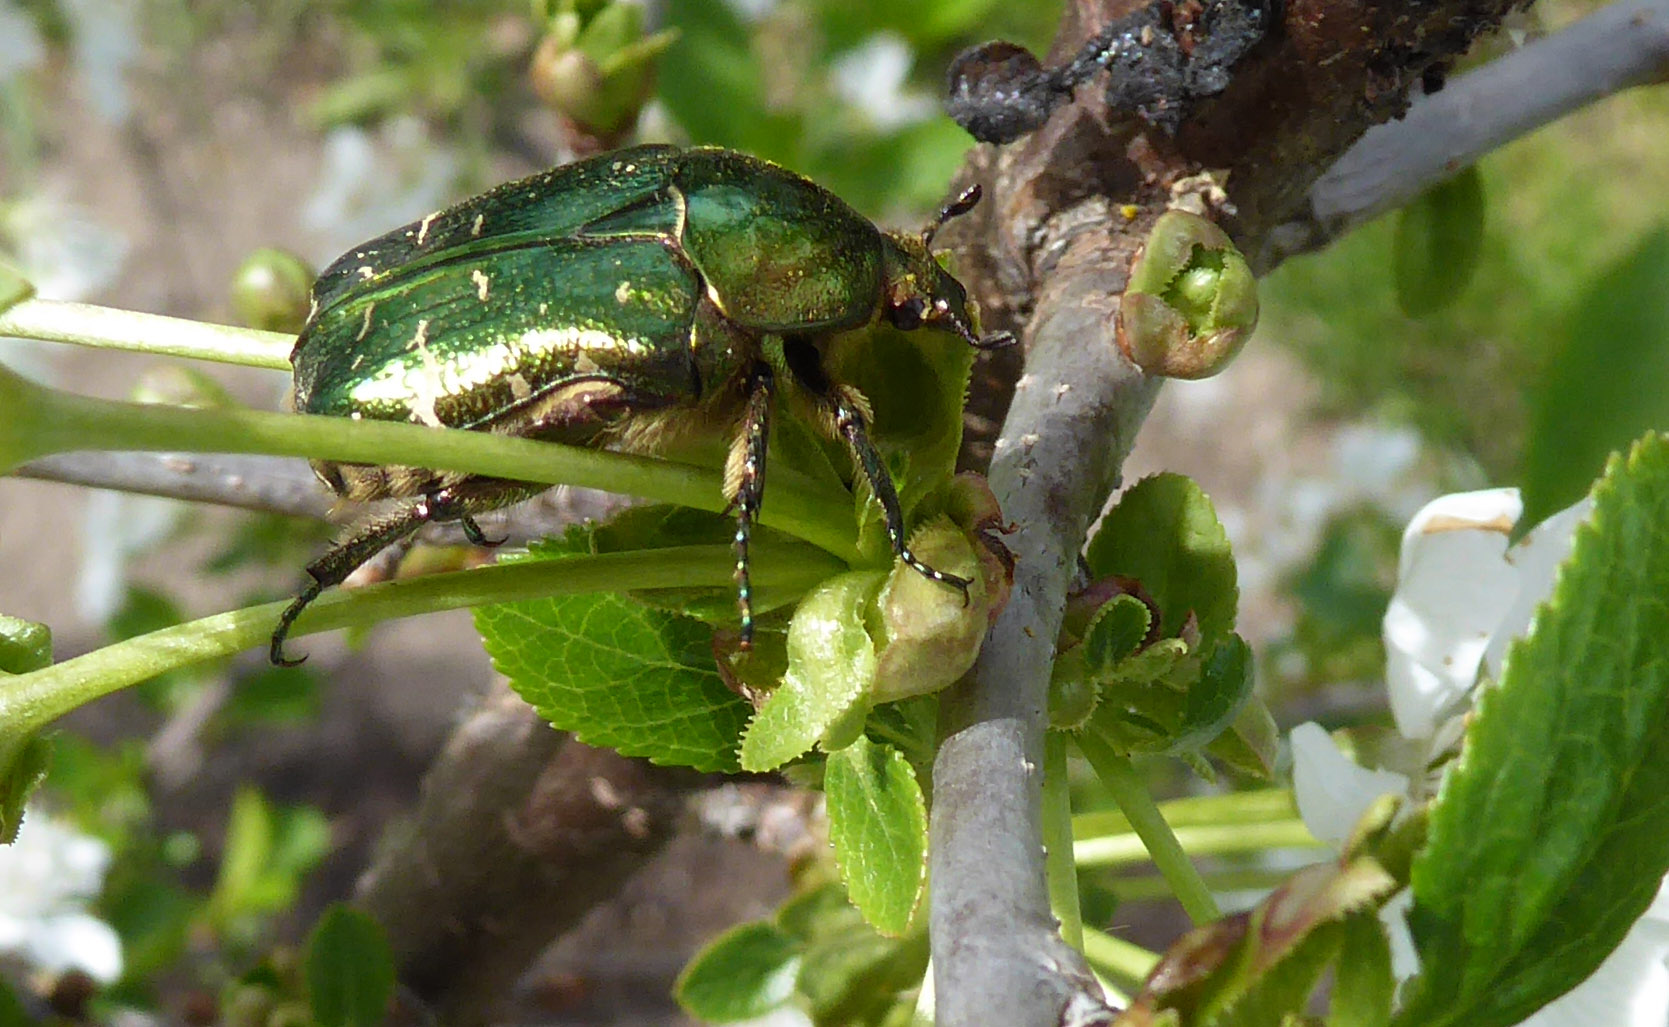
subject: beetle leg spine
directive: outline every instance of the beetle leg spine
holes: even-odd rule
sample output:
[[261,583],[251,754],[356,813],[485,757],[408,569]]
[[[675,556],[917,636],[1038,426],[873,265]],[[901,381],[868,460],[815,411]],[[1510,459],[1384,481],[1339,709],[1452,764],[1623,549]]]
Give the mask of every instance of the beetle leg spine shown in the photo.
[[754,629],[749,554],[752,527],[762,506],[770,421],[774,389],[774,373],[769,363],[761,360],[753,364],[746,378],[747,400],[741,427],[727,463],[725,491],[735,508],[737,524],[735,538],[737,597],[740,624],[740,649],[751,649]]

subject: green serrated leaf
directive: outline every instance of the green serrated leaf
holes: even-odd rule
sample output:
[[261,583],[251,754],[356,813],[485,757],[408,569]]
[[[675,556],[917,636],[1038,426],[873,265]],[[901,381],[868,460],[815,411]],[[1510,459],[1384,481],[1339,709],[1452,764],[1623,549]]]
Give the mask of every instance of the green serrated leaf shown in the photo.
[[53,747],[46,739],[33,735],[20,738],[0,732],[0,844],[7,845],[14,843],[21,827],[27,802],[46,775]]
[[[735,748],[749,711],[748,705],[725,686],[714,663],[710,628],[700,621],[648,607],[618,594],[589,594],[482,607],[474,611],[475,623],[494,666],[510,680],[511,686],[549,722],[585,742],[664,764],[689,766],[703,771],[724,772],[738,770]],[[578,544],[572,539],[562,544],[535,547],[529,558],[562,558],[562,546]]]
[[1515,1023],[1588,976],[1651,902],[1669,865],[1669,714],[1669,632],[1663,629],[1663,597],[1669,594],[1669,440],[1654,434],[1611,463],[1594,492],[1594,515],[1576,531],[1572,553],[1560,573],[1551,599],[1536,613],[1533,632],[1512,647],[1499,686],[1484,691],[1472,713],[1463,758],[1450,768],[1430,813],[1428,842],[1414,861],[1412,925],[1423,969],[1395,1023],[1408,1027],[1483,1026]]
[[[5,725],[0,725],[0,844],[12,844],[19,831],[27,801],[44,778],[52,749],[51,744],[36,734],[19,734]],[[50,629],[46,625],[0,614],[0,688],[4,687],[3,679],[8,675],[22,674],[48,667],[52,662],[52,641]]]
[[1301,1022],[1297,1018],[1324,971],[1338,957],[1344,932],[1342,923],[1332,922],[1315,926],[1277,962],[1246,982],[1245,990],[1237,994],[1234,1002],[1220,1013],[1199,1017],[1197,1021],[1203,1027],[1296,1027]]
[[895,938],[908,931],[925,889],[928,823],[924,796],[909,762],[894,748],[859,737],[853,744],[831,755],[827,762],[824,788],[827,798],[830,839],[852,902],[878,932]]
[[1269,708],[1261,697],[1252,693],[1227,731],[1215,738],[1204,750],[1206,755],[1219,761],[1238,773],[1264,780],[1273,780],[1280,743],[1280,734]]
[[902,332],[883,326],[872,331],[842,337],[841,343],[829,350],[824,363],[830,377],[863,393],[873,408],[872,433],[877,446],[899,469],[894,482],[907,513],[927,490],[934,488],[953,474],[961,442],[964,401],[976,351],[954,335],[935,331]]
[[1346,864],[1322,863],[1302,869],[1249,913],[1197,927],[1173,945],[1150,975],[1144,996],[1151,1007],[1180,1009],[1185,1023],[1226,1027],[1273,1027],[1302,1005],[1342,939],[1342,919],[1371,907],[1395,887],[1395,883],[1372,859],[1356,859]]
[[1105,517],[1085,556],[1095,578],[1118,576],[1136,578],[1161,610],[1161,633],[1167,637],[1177,637],[1191,612],[1197,617],[1201,641],[1210,642],[1233,627],[1238,599],[1235,568],[1227,537],[1208,498],[1193,481],[1181,475],[1165,473],[1143,479],[1124,493],[1117,505]]
[[1422,317],[1451,305],[1465,290],[1477,271],[1482,250],[1486,203],[1482,177],[1475,165],[1432,187],[1398,213],[1392,252],[1393,271],[1398,304],[1409,317]]
[[802,600],[790,625],[787,639],[789,666],[782,683],[763,704],[743,735],[740,754],[741,768],[751,771],[768,771],[801,756],[847,716],[867,693],[875,673],[877,655],[863,620],[885,578],[884,571],[851,572],[825,580]]
[[1181,730],[1173,743],[1178,750],[1196,751],[1222,734],[1234,722],[1252,694],[1253,680],[1253,661],[1250,648],[1238,634],[1231,632],[1204,654],[1200,678],[1187,690],[1187,701]]
[[796,979],[800,969],[802,945],[798,940],[767,920],[738,925],[707,944],[682,971],[674,985],[674,997],[682,1009],[692,1017],[716,1024],[759,1018],[787,1003],[794,996]]
[[1396,981],[1392,974],[1389,940],[1376,914],[1358,913],[1346,917],[1343,926],[1343,940],[1336,966],[1327,1027],[1385,1027],[1389,1022]]
[[810,1007],[814,1024],[825,1027],[871,1022],[894,1005],[899,994],[920,985],[929,953],[926,932],[918,929],[899,939],[879,935],[853,907],[845,906],[844,916],[825,918],[807,945],[796,987]]
[[1115,665],[1135,652],[1147,636],[1152,623],[1149,608],[1137,597],[1127,594],[1116,596],[1102,606],[1092,618],[1083,641],[1086,669],[1093,677],[1104,678],[1111,674]]
[[340,903],[324,911],[309,937],[306,948],[305,974],[312,1015],[319,1027],[376,1027],[384,1022],[395,987],[395,962],[383,928],[366,914]]
[[1087,726],[1122,754],[1143,753],[1193,757],[1229,729],[1249,701],[1252,687],[1252,661],[1249,648],[1237,634],[1229,632],[1201,654],[1190,653],[1181,639],[1165,639],[1119,663],[1101,693],[1101,701],[1087,720]]
[[1669,428],[1669,288],[1664,287],[1669,260],[1669,227],[1648,232],[1632,252],[1596,273],[1572,309],[1569,323],[1530,401],[1530,434],[1525,447],[1522,477],[1523,512],[1515,532],[1521,535],[1549,515],[1580,499],[1612,453],[1622,451],[1644,431]]

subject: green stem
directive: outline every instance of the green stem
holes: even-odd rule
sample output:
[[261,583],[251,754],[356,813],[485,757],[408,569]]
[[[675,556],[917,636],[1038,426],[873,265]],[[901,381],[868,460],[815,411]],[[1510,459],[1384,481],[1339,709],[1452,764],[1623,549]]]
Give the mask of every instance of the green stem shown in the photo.
[[1097,973],[1128,995],[1133,995],[1139,991],[1144,980],[1159,960],[1159,956],[1134,944],[1093,928],[1085,928],[1083,949],[1086,959]]
[[[1260,824],[1293,819],[1298,813],[1291,790],[1286,788],[1264,788],[1255,790],[1211,795],[1191,796],[1165,801],[1159,805],[1166,821],[1174,828],[1231,824]],[[1099,810],[1076,815],[1073,819],[1074,837],[1080,840],[1102,836],[1129,833],[1132,829],[1127,817],[1115,810]]]
[[[724,587],[732,582],[734,555],[727,545],[664,548],[546,560],[530,560],[331,592],[318,599],[296,622],[292,636],[375,624],[382,620],[456,608],[586,592],[615,592],[628,588]],[[0,679],[0,735],[22,736],[85,703],[167,671],[265,645],[286,602],[275,602],[214,615],[119,642],[31,673]],[[779,544],[757,546],[754,579],[759,585],[807,587],[842,568],[833,558],[807,545]]]
[[[496,478],[587,487],[716,512],[726,508],[718,472],[664,460],[472,431],[437,429],[411,424],[230,409],[203,409],[123,402],[71,394],[29,382],[0,368],[0,472],[39,456],[78,450],[127,450],[229,452],[295,456],[349,463],[410,466],[467,472]],[[761,522],[808,541],[850,563],[859,560],[849,496],[798,489],[790,478],[772,492]]]
[[[1215,894],[1234,892],[1268,892],[1292,879],[1292,869],[1282,869],[1251,869],[1215,872],[1206,875],[1205,879]],[[1116,898],[1119,903],[1160,901],[1170,899],[1173,893],[1167,881],[1156,875],[1129,876],[1108,874],[1102,883]]]
[[1060,925],[1062,937],[1069,944],[1081,951],[1083,947],[1083,928],[1072,837],[1067,742],[1064,732],[1052,731],[1046,734],[1042,788],[1042,807],[1046,878],[1051,907]]
[[[1300,819],[1293,819],[1262,824],[1226,824],[1179,827],[1170,824],[1177,842],[1192,857],[1261,851],[1273,848],[1306,849],[1326,849],[1325,844],[1314,838]],[[1149,858],[1148,848],[1136,833],[1125,833],[1078,840],[1073,845],[1074,859],[1080,867],[1125,865],[1144,862]]]
[[1207,887],[1158,809],[1140,776],[1130,761],[1097,735],[1085,730],[1075,735],[1076,744],[1110,792],[1147,849],[1156,867],[1171,885],[1184,910],[1197,925],[1219,919],[1220,913]]
[[289,354],[295,342],[295,336],[78,303],[29,299],[0,312],[0,335],[227,363],[290,371]]

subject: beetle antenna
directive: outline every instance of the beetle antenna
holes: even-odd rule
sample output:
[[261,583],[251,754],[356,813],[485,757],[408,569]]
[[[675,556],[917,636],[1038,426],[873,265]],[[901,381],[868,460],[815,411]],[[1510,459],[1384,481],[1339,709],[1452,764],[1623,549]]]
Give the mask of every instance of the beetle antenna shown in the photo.
[[930,246],[937,233],[950,220],[968,213],[979,201],[982,195],[981,185],[977,183],[971,185],[954,200],[941,209],[935,220],[923,230],[922,239],[924,246]]

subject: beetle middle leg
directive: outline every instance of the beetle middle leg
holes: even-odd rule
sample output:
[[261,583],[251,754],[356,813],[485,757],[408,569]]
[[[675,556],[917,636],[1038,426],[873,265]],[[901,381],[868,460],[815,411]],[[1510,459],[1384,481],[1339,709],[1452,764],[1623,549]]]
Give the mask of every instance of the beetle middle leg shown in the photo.
[[495,545],[502,541],[487,540],[472,515],[508,505],[543,489],[494,480],[478,479],[443,488],[423,496],[405,508],[368,521],[305,569],[312,580],[283,612],[269,642],[269,660],[276,666],[294,667],[304,662],[306,657],[290,659],[283,654],[283,644],[298,617],[325,589],[342,584],[354,571],[389,546],[403,540],[431,521],[460,521],[469,540],[477,544]]
[[769,364],[761,359],[753,364],[745,377],[746,403],[740,430],[726,462],[724,490],[736,509],[737,527],[735,537],[737,597],[740,622],[740,648],[751,649],[754,630],[749,555],[752,528],[762,505],[770,419],[774,389],[774,372]]
[[868,417],[867,404],[857,390],[831,382],[822,367],[820,354],[814,345],[807,341],[787,339],[783,348],[785,362],[795,378],[825,410],[832,422],[834,430],[846,443],[882,509],[889,540],[897,557],[920,574],[958,590],[967,604],[971,580],[937,570],[916,557],[909,547],[902,507],[893,482],[883,459],[869,438],[867,428]]

